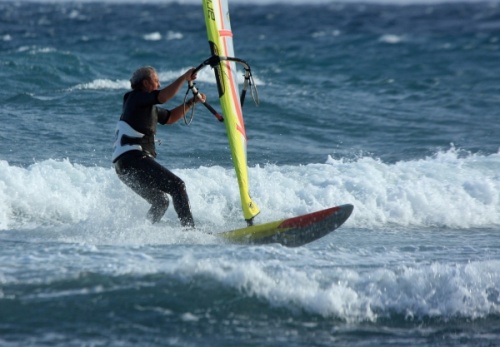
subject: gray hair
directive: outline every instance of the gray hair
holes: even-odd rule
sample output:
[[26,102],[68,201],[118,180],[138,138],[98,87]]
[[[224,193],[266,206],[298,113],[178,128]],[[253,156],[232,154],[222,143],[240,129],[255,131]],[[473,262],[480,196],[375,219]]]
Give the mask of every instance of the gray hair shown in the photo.
[[137,90],[142,88],[142,82],[147,79],[151,79],[153,75],[157,72],[156,71],[153,67],[149,66],[145,66],[136,70],[133,74],[130,80],[131,86],[132,89]]

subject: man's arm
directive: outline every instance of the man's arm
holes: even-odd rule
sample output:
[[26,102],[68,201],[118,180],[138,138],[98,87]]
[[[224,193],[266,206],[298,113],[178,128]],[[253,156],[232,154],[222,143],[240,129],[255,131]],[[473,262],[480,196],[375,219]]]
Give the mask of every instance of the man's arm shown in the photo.
[[[197,96],[196,98],[192,98],[188,100],[185,104],[183,103],[175,108],[170,110],[170,115],[168,119],[166,124],[172,124],[176,122],[184,116],[190,109],[190,108],[194,106],[194,104],[199,102],[200,100]],[[206,100],[206,96],[204,94],[200,93],[199,95],[201,96],[202,100]]]
[[197,76],[192,72],[196,69],[192,68],[186,72],[172,83],[160,90],[158,97],[158,101],[162,104],[168,101],[174,97],[178,92],[182,86],[185,81],[191,81],[195,80]]

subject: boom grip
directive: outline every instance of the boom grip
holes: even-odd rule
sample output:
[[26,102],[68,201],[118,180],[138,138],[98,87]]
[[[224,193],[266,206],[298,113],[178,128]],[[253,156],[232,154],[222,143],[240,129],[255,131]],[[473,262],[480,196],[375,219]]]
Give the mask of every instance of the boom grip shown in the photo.
[[202,100],[203,105],[221,122],[225,121],[224,120],[223,116],[218,113],[212,106],[205,101],[204,103]]
[[[189,88],[192,92],[195,98],[198,98],[203,104],[220,122],[224,121],[223,117],[207,102],[204,100],[202,100],[200,95],[193,81],[189,81]],[[205,64],[201,64],[196,70],[197,70],[201,69],[204,65]]]

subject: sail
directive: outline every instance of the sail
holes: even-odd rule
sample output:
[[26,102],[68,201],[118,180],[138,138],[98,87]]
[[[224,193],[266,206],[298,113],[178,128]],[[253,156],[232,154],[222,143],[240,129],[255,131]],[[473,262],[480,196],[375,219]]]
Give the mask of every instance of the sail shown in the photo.
[[[247,140],[242,111],[239,98],[239,90],[236,79],[236,63],[232,61],[221,59],[214,67],[218,90],[220,103],[222,108],[228,138],[239,187],[242,208],[244,217],[250,225],[253,218],[261,211],[252,199],[249,192],[247,160]],[[209,43],[212,55],[223,58],[230,57],[234,57],[233,38],[230,24],[228,4],[227,0],[202,0]]]

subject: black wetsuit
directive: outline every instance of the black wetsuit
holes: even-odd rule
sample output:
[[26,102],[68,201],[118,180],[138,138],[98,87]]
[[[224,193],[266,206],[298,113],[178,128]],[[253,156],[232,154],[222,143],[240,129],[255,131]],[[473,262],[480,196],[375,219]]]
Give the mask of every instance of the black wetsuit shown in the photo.
[[156,132],[157,123],[166,124],[171,111],[157,107],[159,91],[147,92],[133,90],[124,95],[123,104],[123,111],[120,120],[125,122],[135,130],[145,135],[140,143],[142,150],[131,150],[127,151],[114,160],[115,169],[120,179],[127,185],[152,205],[148,213],[148,218],[154,223],[159,221],[165,213],[169,204],[167,193],[172,197],[174,208],[183,226],[194,227],[194,223],[190,208],[188,196],[184,182],[170,171],[155,161],[156,153],[154,139]]

